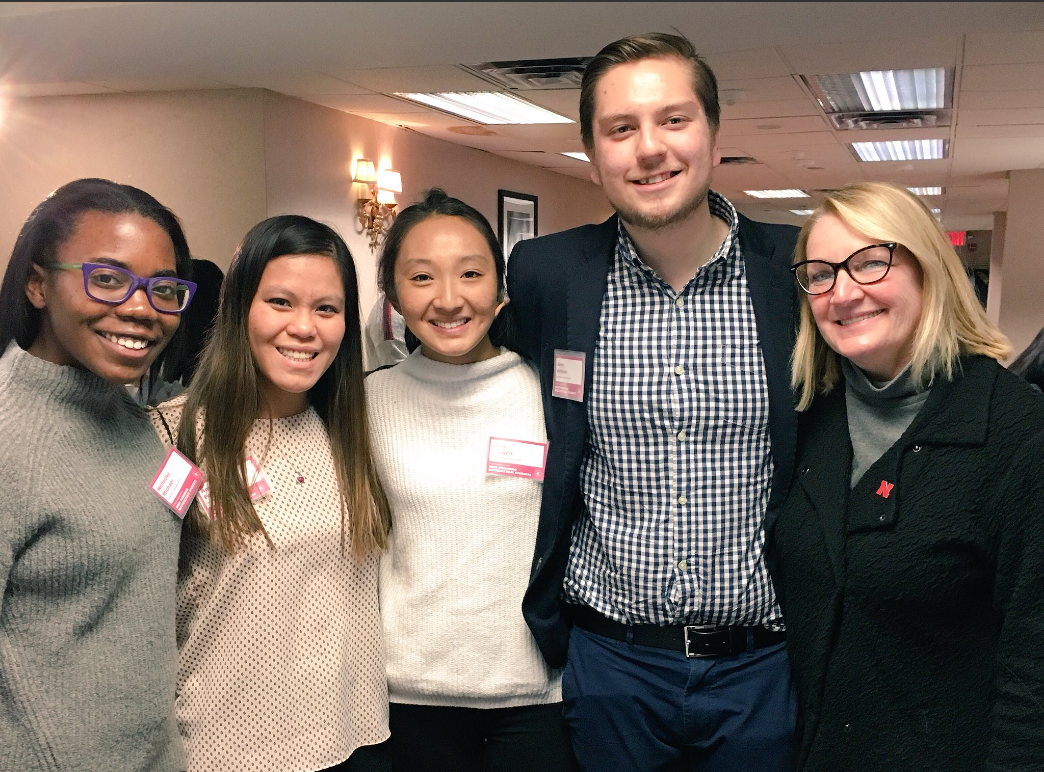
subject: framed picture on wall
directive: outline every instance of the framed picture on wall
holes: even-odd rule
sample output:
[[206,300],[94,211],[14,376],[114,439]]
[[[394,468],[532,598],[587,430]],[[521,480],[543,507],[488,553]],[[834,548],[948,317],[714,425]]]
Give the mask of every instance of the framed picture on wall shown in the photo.
[[510,254],[512,249],[518,241],[536,237],[538,233],[537,227],[538,219],[537,196],[501,189],[498,192],[498,235],[506,259]]

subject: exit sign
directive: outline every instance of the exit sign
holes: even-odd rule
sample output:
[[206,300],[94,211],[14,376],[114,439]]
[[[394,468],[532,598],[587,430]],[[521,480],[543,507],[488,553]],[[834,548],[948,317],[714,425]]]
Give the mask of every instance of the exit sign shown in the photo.
[[966,231],[948,231],[947,233],[952,246],[964,246],[966,242]]

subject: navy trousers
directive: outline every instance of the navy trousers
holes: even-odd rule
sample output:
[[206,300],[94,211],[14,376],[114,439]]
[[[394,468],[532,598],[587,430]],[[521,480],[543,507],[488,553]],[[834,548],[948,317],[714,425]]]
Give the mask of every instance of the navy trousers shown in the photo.
[[785,643],[748,651],[732,657],[688,660],[683,653],[618,641],[573,627],[563,679],[564,714],[578,762],[583,772],[789,772],[793,769],[796,699],[791,683]]

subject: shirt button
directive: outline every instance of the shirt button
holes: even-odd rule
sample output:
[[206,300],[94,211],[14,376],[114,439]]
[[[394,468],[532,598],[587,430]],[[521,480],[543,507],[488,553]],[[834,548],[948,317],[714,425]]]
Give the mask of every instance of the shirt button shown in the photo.
[[681,441],[682,441],[686,440],[687,436],[687,434],[685,430],[680,430],[677,435],[677,439]]
[[684,305],[684,300],[680,297],[675,300],[675,304],[677,308],[682,308]]
[[913,448],[913,452],[917,453],[921,451],[921,449],[922,449],[920,445],[915,445]]
[[679,365],[674,368],[674,373],[679,376],[683,374],[684,372],[684,367],[681,365]]
[[687,567],[687,561],[683,558],[678,564],[678,568],[684,571]]
[[681,494],[678,498],[678,503],[684,506],[687,502],[687,496]]

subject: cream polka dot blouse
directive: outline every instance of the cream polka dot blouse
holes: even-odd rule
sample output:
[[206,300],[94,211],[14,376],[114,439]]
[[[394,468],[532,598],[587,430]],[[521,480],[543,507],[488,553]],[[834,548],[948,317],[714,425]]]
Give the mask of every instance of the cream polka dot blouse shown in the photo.
[[[341,518],[336,480],[327,431],[312,408],[301,414],[281,419],[256,421],[247,443],[247,453],[259,461],[272,490],[253,504],[275,546],[271,548],[262,534],[256,534],[233,555],[186,528],[182,541],[177,598],[178,675],[175,713],[188,755],[188,771],[311,772],[341,763],[359,746],[381,742],[388,737],[387,692],[377,593],[377,557],[371,555],[364,563],[341,551]],[[175,433],[185,399],[179,396],[149,413],[164,443],[172,442],[158,414]]]

